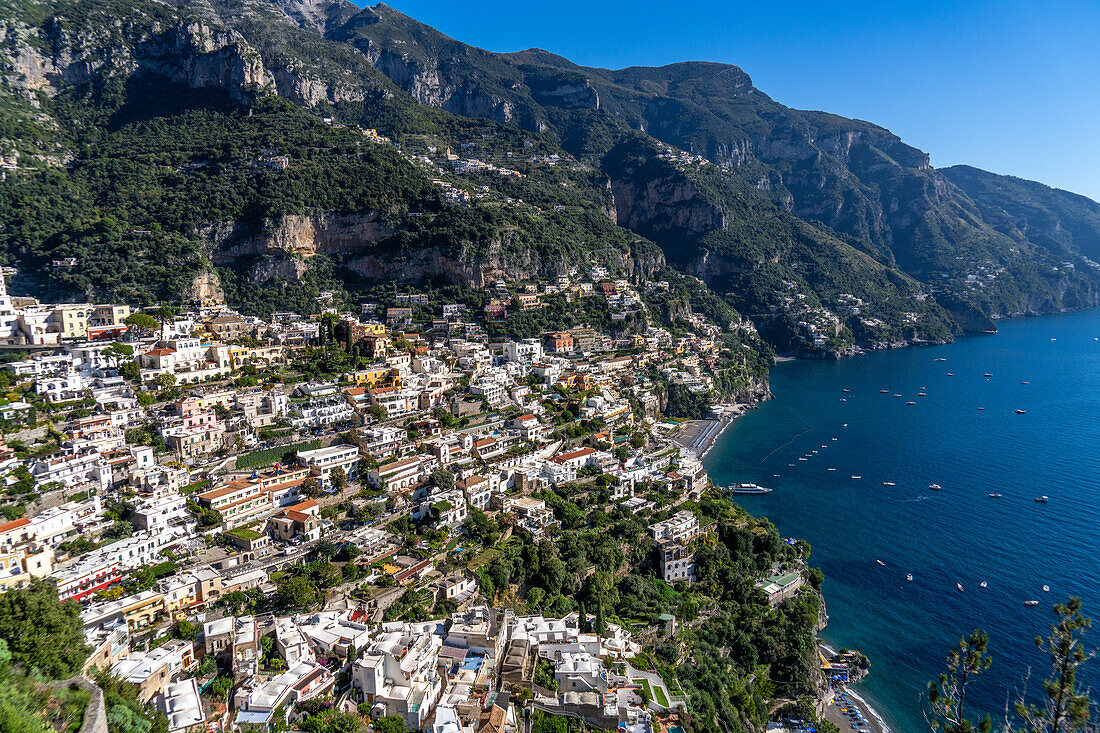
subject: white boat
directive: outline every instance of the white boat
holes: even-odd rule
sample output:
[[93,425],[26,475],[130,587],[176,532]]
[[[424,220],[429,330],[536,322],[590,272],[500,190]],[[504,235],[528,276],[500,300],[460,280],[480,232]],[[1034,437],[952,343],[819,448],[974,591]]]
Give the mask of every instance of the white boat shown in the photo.
[[850,478],[854,480],[858,480],[862,479],[862,476],[858,475],[852,475]]
[[907,574],[906,579],[907,581],[911,582],[913,579],[913,575],[911,574]]
[[1029,600],[1024,602],[1025,607],[1026,606],[1037,606],[1039,602],[1036,600]]
[[804,457],[799,457],[798,460],[801,461],[807,461],[808,459]]
[[932,484],[928,487],[932,490],[940,490],[943,488],[938,484]]
[[1050,590],[1050,589],[1048,585],[1044,585],[1043,584],[1042,589],[1045,592],[1049,592]]
[[734,494],[765,494],[770,493],[773,489],[762,487],[753,483],[742,483],[732,485],[729,490]]
[[959,592],[964,592],[964,589],[961,583],[957,583],[956,585]]
[[980,587],[983,588],[987,588],[988,584],[985,580],[980,583]]
[[885,486],[892,487],[896,485],[895,482],[886,481],[882,483]]
[[991,493],[987,495],[991,498],[1002,498],[1002,494],[1000,493]]
[[934,361],[939,362],[946,362],[947,360],[946,358],[942,357],[937,357],[939,358],[935,358]]
[[1049,501],[1049,497],[1045,495],[1040,496],[1035,498],[1035,502],[1040,503],[1048,503]]
[[828,470],[826,471],[836,471],[836,468],[831,467],[826,469]]
[[876,560],[876,561],[878,564],[879,565],[885,567],[885,563],[884,562],[880,560]]

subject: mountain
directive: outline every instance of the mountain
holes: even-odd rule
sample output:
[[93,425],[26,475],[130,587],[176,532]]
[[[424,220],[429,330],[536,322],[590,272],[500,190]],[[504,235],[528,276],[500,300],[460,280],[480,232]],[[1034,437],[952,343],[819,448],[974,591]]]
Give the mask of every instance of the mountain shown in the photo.
[[829,350],[951,338],[959,330],[992,328],[991,317],[1086,307],[1100,302],[1095,204],[1039,185],[968,169],[933,170],[926,154],[872,123],[785,107],[755,88],[746,72],[731,65],[695,62],[615,71],[582,67],[540,49],[502,55],[468,46],[383,5],[363,9],[342,0],[0,0],[5,42],[0,50],[0,152],[7,167],[0,188],[0,259],[19,270],[15,288],[54,297],[109,297],[138,301],[226,299],[260,313],[289,307],[309,312],[322,289],[364,292],[391,278],[475,288],[491,279],[543,277],[598,265],[639,282],[668,264],[703,280],[783,349],[814,351],[810,335],[825,333]]

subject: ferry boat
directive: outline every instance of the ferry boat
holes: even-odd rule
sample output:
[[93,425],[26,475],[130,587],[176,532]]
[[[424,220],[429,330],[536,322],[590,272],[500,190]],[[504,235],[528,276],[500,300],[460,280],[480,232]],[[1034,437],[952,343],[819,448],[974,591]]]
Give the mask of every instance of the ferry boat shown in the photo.
[[990,493],[987,495],[991,498],[1002,498],[1002,494],[1000,493]]
[[1037,606],[1039,602],[1036,600],[1029,600],[1024,602],[1025,607],[1026,606]]
[[964,592],[964,589],[961,583],[957,583],[956,586],[959,592]]
[[1040,503],[1048,503],[1049,501],[1049,497],[1045,495],[1040,496],[1035,498],[1035,502]]
[[933,484],[929,485],[929,489],[934,490],[940,490],[943,488],[938,484]]
[[732,485],[729,490],[734,494],[765,494],[770,493],[773,489],[762,487],[753,483],[742,483]]

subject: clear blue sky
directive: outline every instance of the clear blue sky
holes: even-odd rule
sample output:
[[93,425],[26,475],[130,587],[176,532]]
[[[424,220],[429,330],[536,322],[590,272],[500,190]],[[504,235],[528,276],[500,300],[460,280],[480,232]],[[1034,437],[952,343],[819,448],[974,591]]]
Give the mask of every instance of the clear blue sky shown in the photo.
[[1037,1],[1004,0],[897,2],[772,0],[755,2],[692,0],[669,2],[605,0],[389,0],[389,5],[464,42],[499,52],[541,47],[584,65],[617,68],[633,65],[660,65],[681,60],[710,60],[736,64],[750,74],[756,86],[776,100],[795,108],[824,110],[879,123],[930,154],[937,168],[963,162],[996,172],[1034,179],[1100,200],[1100,0]]

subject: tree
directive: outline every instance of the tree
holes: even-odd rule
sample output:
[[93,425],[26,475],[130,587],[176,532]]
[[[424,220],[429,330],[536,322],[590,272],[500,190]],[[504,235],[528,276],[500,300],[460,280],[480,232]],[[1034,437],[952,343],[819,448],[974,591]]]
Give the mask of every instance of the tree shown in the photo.
[[597,603],[597,607],[594,631],[601,637],[606,635],[607,629],[604,613],[604,605],[602,601]]
[[296,610],[305,612],[313,609],[319,602],[318,591],[306,578],[292,577],[283,582],[279,587],[276,596],[277,603],[286,610]]
[[154,379],[155,384],[162,389],[167,389],[174,386],[177,380],[174,374],[165,372],[157,375]]
[[333,487],[338,491],[342,491],[348,484],[348,477],[346,472],[341,466],[336,466],[331,470],[329,479]]
[[211,683],[210,692],[213,697],[219,701],[223,701],[227,699],[229,693],[233,687],[233,681],[231,677],[225,676],[219,676]]
[[306,479],[305,479],[301,485],[301,494],[309,498],[315,498],[321,495],[320,483],[316,479],[311,477]]
[[431,486],[444,491],[450,490],[454,488],[454,474],[443,468],[437,468],[430,473],[429,480]]
[[1092,620],[1081,613],[1081,599],[1072,596],[1065,604],[1056,604],[1053,609],[1058,618],[1047,638],[1035,638],[1037,648],[1048,653],[1052,666],[1052,674],[1043,683],[1045,699],[1041,705],[1028,705],[1021,700],[1016,705],[1016,711],[1023,719],[1028,733],[1057,733],[1080,730],[1086,726],[1089,716],[1089,700],[1087,695],[1081,694],[1077,679],[1077,669],[1092,656],[1082,648],[1081,638],[1085,630],[1091,626]]
[[967,637],[961,639],[948,655],[948,671],[940,675],[939,679],[928,686],[928,697],[931,708],[929,721],[932,728],[947,733],[969,733],[977,731],[989,733],[992,722],[987,714],[977,725],[966,719],[964,710],[968,687],[976,677],[991,666],[992,660],[987,653],[988,636],[982,630],[976,630]]
[[376,733],[407,733],[407,727],[404,719],[396,715],[386,715],[372,722]]
[[386,420],[388,414],[387,408],[384,405],[376,404],[367,408],[367,412],[378,421]]
[[122,363],[118,368],[119,375],[131,382],[137,383],[141,381],[140,369],[136,361],[130,360]]
[[133,328],[140,330],[155,330],[159,325],[158,321],[151,316],[143,313],[134,313],[123,320],[125,324]]
[[33,580],[27,588],[9,590],[0,596],[0,639],[6,642],[13,661],[28,669],[37,669],[51,679],[63,679],[79,672],[91,651],[84,643],[79,604],[73,601],[59,601],[55,584],[44,580]]

